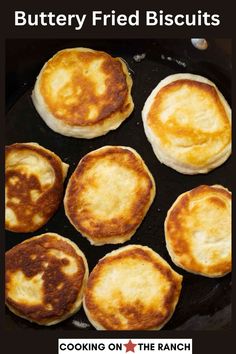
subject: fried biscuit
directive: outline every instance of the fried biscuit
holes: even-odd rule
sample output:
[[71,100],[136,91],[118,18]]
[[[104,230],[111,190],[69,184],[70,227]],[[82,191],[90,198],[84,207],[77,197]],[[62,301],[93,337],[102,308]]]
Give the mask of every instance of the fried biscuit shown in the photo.
[[82,159],[68,182],[64,200],[65,212],[71,223],[79,232],[89,240],[91,244],[96,245],[123,243],[132,237],[145,216],[155,196],[155,183],[152,176],[144,162],[138,153],[133,148],[118,146],[105,146],[86,155]]
[[42,325],[53,325],[66,319],[78,311],[81,306],[83,293],[88,277],[88,268],[86,258],[80,249],[70,240],[54,233],[47,233],[29,239],[19,244],[6,252],[6,304],[11,311],[17,315],[32,322]]
[[39,229],[48,221],[58,208],[63,196],[63,183],[67,173],[68,165],[62,162],[60,158],[52,152],[35,143],[17,143],[6,147],[5,191],[6,198],[5,199],[6,211],[5,224],[6,229],[15,232],[32,232]]
[[97,330],[157,330],[162,328],[172,316],[179,298],[182,284],[182,276],[178,274],[169,266],[167,262],[151,249],[145,246],[137,245],[130,245],[121,248],[110,253],[100,260],[91,273],[84,293],[83,306],[89,320]]
[[231,271],[231,193],[225,188],[219,185],[208,186],[202,185],[192,190],[181,194],[174,203],[168,212],[165,222],[165,231],[166,245],[173,262],[178,266],[192,273],[199,274],[208,277],[219,277],[223,276]]
[[161,163],[163,163],[179,172],[186,174],[191,174],[206,173],[222,164],[227,160],[231,153],[231,109],[223,96],[211,81],[201,76],[190,74],[175,74],[167,77],[159,83],[148,98],[144,106],[142,113],[143,122],[146,135],[153,148],[154,152]]
[[36,81],[32,96],[34,105],[40,116],[51,129],[63,135],[79,138],[92,138],[106,134],[108,131],[116,129],[131,113],[134,107],[131,95],[132,79],[129,73],[126,65],[122,59],[112,57],[107,53],[86,48],[72,48],[59,51],[44,65]]

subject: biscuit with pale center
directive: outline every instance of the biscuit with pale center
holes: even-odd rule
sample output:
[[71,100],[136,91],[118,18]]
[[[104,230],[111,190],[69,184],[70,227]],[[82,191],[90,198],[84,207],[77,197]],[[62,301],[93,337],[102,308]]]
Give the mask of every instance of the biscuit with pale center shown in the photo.
[[56,212],[63,197],[63,183],[67,173],[68,165],[62,162],[58,156],[49,150],[44,148],[38,144],[34,143],[16,143],[6,147],[5,174],[5,226],[7,230],[15,232],[33,232],[43,226],[52,216]]
[[122,243],[130,239],[144,218],[155,196],[155,183],[153,178],[147,167],[141,157],[135,150],[128,147],[116,146],[106,146],[89,153],[82,158],[70,179],[67,186],[64,200],[65,212],[71,223],[79,232],[89,240],[91,244],[97,245]]
[[166,245],[173,262],[178,266],[190,272],[208,277],[219,277],[223,276],[231,271],[231,208],[231,192],[222,186],[218,185],[208,186],[204,184],[192,190],[181,194],[173,204],[168,212],[165,222],[165,231]]
[[23,318],[41,325],[53,325],[66,319],[78,311],[81,305],[84,288],[86,284],[88,276],[88,268],[86,259],[84,255],[77,245],[68,239],[54,233],[47,233],[29,239],[17,245],[6,252],[6,304],[13,313]]
[[72,48],[62,50],[55,54],[43,67],[36,81],[32,96],[34,105],[41,117],[51,129],[63,135],[79,138],[92,138],[106,134],[108,131],[116,129],[131,113],[134,107],[131,95],[132,79],[125,63],[121,58],[114,58],[107,53],[86,48]]
[[160,162],[165,164],[179,172],[186,174],[191,174],[206,173],[222,164],[227,160],[231,153],[231,110],[227,102],[213,82],[201,76],[190,74],[175,74],[167,77],[158,84],[146,101],[142,113],[143,122],[146,135],[153,148],[153,150]]
[[149,330],[160,329],[166,324],[173,314],[178,301],[182,285],[182,276],[177,273],[169,266],[167,262],[151,249],[145,246],[137,245],[131,245],[121,248],[110,253],[100,260],[90,274],[84,295],[83,306],[89,320],[96,329],[101,330]]

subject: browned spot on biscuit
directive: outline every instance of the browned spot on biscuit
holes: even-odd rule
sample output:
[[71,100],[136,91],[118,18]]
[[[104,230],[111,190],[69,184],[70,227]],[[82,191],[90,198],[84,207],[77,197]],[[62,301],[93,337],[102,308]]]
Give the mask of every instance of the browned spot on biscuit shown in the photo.
[[[29,240],[14,247],[6,253],[6,301],[19,315],[42,324],[54,320],[59,319],[68,313],[76,301],[82,286],[85,273],[85,267],[83,259],[76,252],[70,244],[49,234],[42,237]],[[42,273],[42,279],[43,283],[42,288],[43,296],[40,304],[37,305],[27,304],[27,298],[25,303],[15,301],[8,295],[10,290],[12,276],[16,271],[21,271],[29,280],[38,274]],[[63,271],[63,267],[68,264],[68,259],[57,257],[50,252],[53,250],[64,252],[65,257],[70,255],[76,263],[77,269],[73,274],[67,274]]]
[[[6,221],[6,229],[16,232],[31,232],[37,230],[48,221],[57,209],[61,201],[63,193],[63,177],[61,163],[57,157],[40,148],[40,147],[24,144],[14,144],[6,147],[6,167],[5,180],[7,191],[6,207],[9,207],[15,214],[17,221],[16,225],[13,225]],[[46,160],[50,165],[54,174],[54,181],[52,185],[46,185],[42,186],[38,176],[33,173],[29,174],[26,171],[19,169],[17,165],[13,166],[8,166],[8,160],[13,152],[18,152],[26,152],[30,155],[31,152],[37,153],[40,157]],[[34,216],[38,217],[36,221],[34,221]],[[37,198],[33,198],[32,194],[37,196]]]
[[[65,205],[66,213],[74,226],[84,234],[90,236],[94,240],[98,240],[105,237],[107,239],[124,235],[129,232],[136,229],[144,217],[150,202],[155,187],[153,182],[143,165],[142,161],[136,157],[134,153],[128,149],[117,147],[109,147],[109,149],[99,150],[91,153],[85,156],[78,165],[69,182],[67,188],[65,200]],[[100,218],[95,217],[96,210],[92,210],[86,198],[86,196],[92,187],[95,192],[101,176],[93,175],[87,177],[88,171],[93,171],[94,167],[98,165],[120,166],[130,173],[138,180],[128,202],[131,204],[123,207],[122,212],[111,217],[113,210],[109,210],[110,215],[106,215]],[[110,176],[110,180],[105,181],[104,189],[109,188],[113,189],[112,184],[116,179],[116,175]],[[116,203],[114,205],[114,212],[117,208]],[[127,189],[126,196],[129,192],[129,189]],[[118,190],[117,195],[122,192]],[[101,203],[105,202],[101,200]]]
[[[113,58],[105,52],[91,51],[84,52],[71,49],[64,51],[58,53],[47,63],[40,80],[40,90],[48,107],[53,115],[58,119],[72,126],[91,126],[108,118],[115,112],[124,112],[128,93],[128,88],[126,80],[126,75],[123,70],[122,65],[119,59]],[[54,76],[57,77],[57,69],[59,73],[63,72],[70,77],[60,88],[55,95],[51,86]],[[101,77],[99,80],[98,76],[98,72]]]
[[[194,252],[196,247],[193,243],[194,238],[197,233],[202,232],[200,233],[208,232],[208,239],[199,239],[198,247],[204,247],[203,242],[211,242],[214,246],[214,238],[212,241],[210,237],[217,237],[218,229],[222,227],[220,216],[218,220],[214,220],[214,224],[211,224],[211,220],[208,219],[212,213],[216,212],[218,213],[227,211],[229,218],[230,216],[230,210],[227,204],[232,198],[231,193],[225,189],[214,186],[202,185],[194,189],[185,193],[179,197],[168,212],[165,224],[166,239],[171,253],[175,255],[177,263],[185,269],[192,271],[196,273],[213,275],[216,274],[223,274],[229,272],[231,269],[231,259],[218,259],[217,253],[214,260],[213,258],[210,264],[204,264],[203,260],[197,257]],[[208,231],[203,228],[208,226]],[[218,237],[223,237],[223,235]]]
[[226,206],[226,204],[220,199],[216,197],[212,197],[207,200],[213,205],[213,206],[224,209]]
[[[224,106],[215,87],[209,84],[197,81],[186,79],[181,79],[170,83],[160,89],[153,100],[147,119],[148,124],[163,147],[167,150],[174,147],[177,149],[178,160],[197,166],[207,163],[213,155],[215,156],[225,149],[231,140],[231,128],[229,118]],[[193,103],[191,105],[191,99],[193,99]],[[208,128],[206,126],[208,121]]]
[[[89,314],[94,321],[107,330],[145,330],[155,328],[160,326],[168,320],[173,312],[181,290],[181,277],[174,272],[165,264],[159,261],[150,251],[144,250],[138,247],[134,246],[134,248],[125,250],[117,254],[111,254],[99,261],[91,273],[86,288],[84,301]],[[166,289],[161,300],[157,297],[149,302],[144,302],[141,299],[137,298],[132,301],[128,300],[122,294],[122,284],[120,290],[112,293],[112,300],[115,299],[115,304],[110,305],[109,299],[104,299],[106,306],[101,305],[96,298],[96,287],[103,281],[104,277],[110,266],[115,269],[122,263],[129,265],[130,260],[139,264],[147,265],[153,267],[153,274],[158,273],[162,275],[165,282]],[[156,286],[154,278],[152,286]],[[145,278],[143,278],[143,283],[145,288]],[[142,274],[137,274],[137,276],[142,277]],[[147,293],[152,289],[146,289]]]

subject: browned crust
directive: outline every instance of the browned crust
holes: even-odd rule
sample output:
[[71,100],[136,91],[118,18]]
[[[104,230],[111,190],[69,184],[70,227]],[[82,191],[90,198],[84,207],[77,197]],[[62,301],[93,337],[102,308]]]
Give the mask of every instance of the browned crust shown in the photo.
[[[79,256],[70,244],[62,240],[55,238],[51,235],[45,235],[45,236],[27,241],[17,245],[10,250],[6,252],[6,303],[18,314],[32,321],[39,323],[47,323],[61,318],[67,314],[73,307],[77,299],[81,289],[86,269],[82,257]],[[39,273],[43,272],[43,301],[41,305],[33,306],[13,301],[8,295],[8,288],[12,273],[18,270],[22,271],[26,277],[31,278]],[[64,274],[61,268],[68,264],[68,260],[65,258],[60,259],[47,253],[50,249],[62,251],[66,254],[73,257],[76,261],[78,269],[76,273],[69,275]],[[59,290],[56,289],[62,282],[65,285]],[[37,255],[36,259],[31,258],[32,255]],[[47,267],[43,266],[45,262],[49,263]],[[51,310],[46,307],[49,305],[53,307]]]
[[[13,209],[19,222],[17,226],[10,225],[6,222],[5,229],[15,232],[32,232],[38,229],[46,223],[52,216],[58,208],[63,196],[63,174],[61,162],[57,156],[39,147],[21,143],[17,143],[5,147],[5,155],[6,161],[10,153],[15,150],[26,150],[33,151],[40,155],[48,161],[54,170],[55,176],[54,184],[49,188],[44,191],[36,175],[27,176],[18,170],[10,169],[6,169],[5,180],[8,190],[9,200],[6,205],[9,208]],[[32,201],[30,194],[30,190],[37,190],[41,195],[36,201]],[[39,213],[42,217],[42,222],[35,225],[32,221],[33,216]],[[18,182],[14,185],[8,183],[9,179],[13,177],[18,177]],[[18,204],[11,202],[10,198],[16,198],[20,199],[20,203]]]
[[[142,161],[136,157],[134,153],[127,149],[116,147],[110,147],[107,149],[93,152],[88,154],[82,159],[71,177],[67,186],[65,201],[66,214],[69,218],[71,222],[82,234],[87,235],[94,240],[97,240],[105,238],[108,240],[114,237],[124,236],[133,231],[138,227],[146,213],[146,209],[149,204],[154,185],[152,180],[147,172],[144,168]],[[87,185],[93,183],[92,179],[83,183],[81,177],[88,169],[92,168],[99,159],[106,159],[123,165],[128,169],[130,169],[141,178],[145,179],[147,185],[144,192],[137,189],[136,196],[136,200],[131,209],[129,215],[119,218],[113,218],[113,219],[101,222],[94,220],[94,216],[92,212],[81,205],[81,210],[78,212],[78,205],[81,191],[86,191]],[[89,227],[84,227],[84,221],[89,221]]]
[[[137,247],[133,248],[134,249],[125,250],[119,254],[106,257],[99,261],[99,262],[90,274],[85,293],[84,301],[92,319],[107,330],[146,330],[161,326],[163,324],[169,319],[172,314],[180,294],[182,280],[176,277],[176,274],[168,267],[167,267],[160,262],[149,252]],[[109,314],[109,303],[106,311],[103,310],[96,301],[93,290],[97,282],[102,281],[103,272],[103,268],[111,264],[116,268],[116,263],[124,262],[128,258],[136,259],[140,262],[148,262],[152,264],[155,270],[161,273],[166,278],[170,285],[170,287],[165,296],[164,303],[161,308],[165,313],[161,313],[159,309],[159,304],[153,304],[148,308],[138,301],[132,303],[123,302],[119,301],[117,308],[117,312],[123,315],[127,320],[127,324],[123,325],[120,321],[115,312]]]
[[[43,73],[40,80],[40,91],[51,113],[58,119],[63,121],[67,124],[73,126],[92,126],[98,123],[102,123],[106,119],[111,118],[113,114],[118,112],[122,113],[128,111],[131,103],[127,102],[129,91],[126,75],[124,72],[120,59],[111,57],[109,54],[99,51],[77,52],[72,50],[70,51],[62,51],[54,57],[46,64],[46,68]],[[71,89],[73,85],[74,95],[75,98],[78,82],[82,92],[76,102],[70,105],[65,104],[63,98],[59,95],[56,102],[52,102],[50,89],[48,83],[48,77],[57,65],[61,66],[63,61],[66,68],[68,59],[70,62],[70,55],[71,51],[77,58],[78,62],[85,66],[95,59],[103,59],[104,61],[101,66],[101,69],[106,76],[106,91],[101,95],[97,95],[95,91],[96,91],[95,83],[87,77],[82,70],[78,66],[74,72],[72,82],[69,83]],[[98,110],[97,116],[93,119],[87,119],[89,112],[89,106],[95,106]],[[58,107],[67,113],[63,115],[63,116],[57,113]]]
[[[226,261],[222,261],[217,264],[212,265],[208,265],[203,268],[202,264],[193,256],[189,245],[187,241],[189,237],[185,236],[189,231],[182,225],[182,221],[186,213],[189,213],[189,204],[191,200],[195,197],[207,194],[212,190],[227,199],[231,200],[232,196],[230,192],[225,189],[217,187],[205,185],[200,185],[202,186],[197,187],[190,191],[183,194],[174,206],[168,213],[167,218],[165,223],[166,235],[167,240],[171,247],[172,252],[178,257],[182,256],[183,254],[187,254],[187,258],[181,259],[181,265],[186,269],[190,269],[194,272],[198,273],[219,274],[225,274],[231,271],[232,263],[231,265],[231,260]],[[216,204],[222,207],[223,203],[220,199],[216,197],[212,197],[211,200],[213,204]]]
[[[225,135],[225,131],[230,131],[227,127],[229,124],[229,120],[226,112],[224,107],[214,86],[201,82],[193,80],[185,79],[180,79],[182,80],[177,80],[168,84],[162,88],[160,90],[155,97],[152,105],[148,114],[148,125],[153,128],[155,132],[161,140],[165,145],[171,144],[173,136],[185,136],[189,138],[194,145],[202,144],[206,142],[210,139],[214,140],[219,138],[219,134],[221,134],[221,140],[224,136],[225,146],[229,143],[230,135],[231,134]],[[201,129],[192,129],[191,125],[183,127],[184,126],[176,124],[168,123],[163,123],[159,117],[162,108],[162,104],[165,100],[168,95],[177,92],[182,85],[186,85],[194,89],[199,91],[203,95],[207,97],[212,100],[212,104],[219,113],[222,118],[222,124],[221,133],[219,130],[215,132],[205,132]]]

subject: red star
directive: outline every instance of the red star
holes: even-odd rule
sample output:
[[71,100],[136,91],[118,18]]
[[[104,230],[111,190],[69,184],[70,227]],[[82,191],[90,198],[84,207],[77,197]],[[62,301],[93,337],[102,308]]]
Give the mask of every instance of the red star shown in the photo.
[[126,353],[130,351],[132,352],[136,352],[135,351],[134,349],[137,344],[134,344],[130,339],[127,344],[124,344],[124,345],[126,348]]

